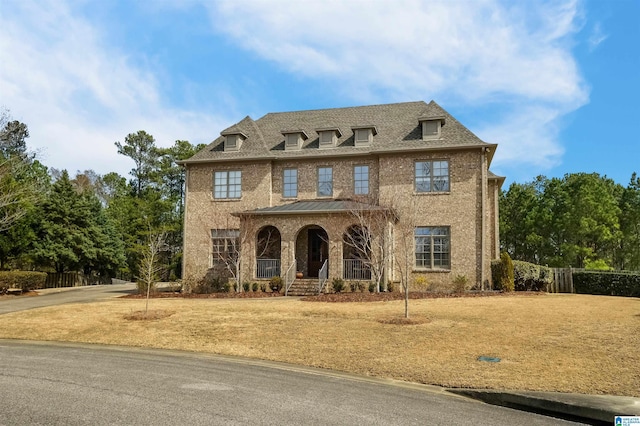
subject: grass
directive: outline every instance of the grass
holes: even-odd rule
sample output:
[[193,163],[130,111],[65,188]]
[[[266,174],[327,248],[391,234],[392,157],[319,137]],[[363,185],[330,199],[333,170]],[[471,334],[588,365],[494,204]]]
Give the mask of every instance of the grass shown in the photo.
[[[581,295],[545,295],[536,297],[512,296],[414,300],[410,302],[411,322],[402,320],[403,301],[359,303],[312,303],[286,298],[248,299],[155,299],[150,302],[152,310],[169,312],[170,316],[142,321],[126,320],[125,316],[144,308],[144,300],[123,299],[91,304],[68,305],[0,315],[0,338],[66,341],[177,349],[265,359],[442,386],[567,392],[640,396],[640,299]],[[499,357],[500,363],[478,361],[479,356]]]

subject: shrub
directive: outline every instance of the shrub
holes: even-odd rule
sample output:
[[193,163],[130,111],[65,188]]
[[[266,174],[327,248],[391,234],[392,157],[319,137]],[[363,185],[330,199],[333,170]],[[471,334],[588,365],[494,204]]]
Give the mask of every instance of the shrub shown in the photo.
[[283,281],[281,277],[279,276],[273,276],[269,282],[269,286],[273,292],[278,293],[282,289],[283,285]]
[[350,287],[351,292],[364,292],[365,288],[365,283],[364,283],[361,281],[350,281],[349,285]]
[[251,283],[247,282],[244,282],[242,285],[243,291],[247,292],[249,291],[251,287]]
[[251,288],[253,292],[257,292],[259,288],[259,284],[257,282],[253,282],[251,286]]
[[391,281],[390,280],[387,284],[387,291],[390,292],[394,292],[395,290],[395,284]]
[[522,261],[513,261],[514,271],[515,291],[546,291],[550,276],[550,271],[548,272],[544,271],[545,267]]
[[376,283],[372,282],[370,282],[368,288],[369,292],[373,293],[376,292]]
[[425,291],[429,288],[429,284],[427,279],[425,276],[421,275],[417,277],[414,280],[413,284],[415,289],[421,291]]
[[149,292],[152,293],[156,293],[156,289],[155,282],[148,283],[144,281],[140,280],[136,282],[137,286],[137,290],[139,294],[147,294],[147,290],[149,287]]
[[205,294],[225,292],[230,292],[231,286],[227,278],[219,277],[215,270],[210,269],[201,280],[197,281],[196,285],[191,289],[192,292],[198,294]]
[[267,284],[265,282],[261,282],[260,285],[260,289],[262,292],[266,292],[267,288]]
[[344,283],[343,279],[339,278],[334,278],[332,281],[332,286],[335,293],[339,293],[343,291],[345,287],[345,283]]
[[492,261],[491,265],[492,277],[495,289],[509,292],[514,290],[514,265],[508,253],[502,252],[499,260]]
[[579,272],[573,271],[573,282],[576,293],[586,294],[605,295],[640,297],[640,272],[613,272],[581,271]]
[[4,294],[10,288],[19,288],[26,292],[27,291],[44,288],[46,282],[47,274],[42,272],[22,271],[0,271],[0,294]]
[[462,275],[457,275],[453,280],[454,292],[457,293],[463,293],[467,291],[468,289],[468,285],[469,281],[466,275],[460,274]]

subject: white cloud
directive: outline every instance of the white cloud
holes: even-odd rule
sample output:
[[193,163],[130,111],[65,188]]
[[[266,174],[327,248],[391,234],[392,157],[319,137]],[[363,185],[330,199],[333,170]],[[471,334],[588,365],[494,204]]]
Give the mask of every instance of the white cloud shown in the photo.
[[608,35],[603,32],[600,22],[597,22],[594,26],[588,40],[589,45],[589,49],[592,51],[596,49],[600,44],[608,38]]
[[123,140],[128,133],[143,129],[154,135],[159,146],[168,146],[178,139],[189,139],[192,143],[209,141],[215,134],[210,130],[225,127],[226,120],[210,115],[185,111],[167,106],[155,77],[150,71],[133,66],[126,54],[108,46],[106,32],[83,18],[64,1],[11,1],[4,3],[0,21],[0,49],[3,59],[0,68],[0,103],[10,109],[13,117],[26,123],[30,130],[29,147],[40,152],[45,164],[52,167],[69,169],[71,173],[90,168],[100,173],[115,171],[126,175],[133,165],[130,160],[118,154],[114,142]]
[[[510,111],[498,120],[474,130],[483,138],[500,144],[495,164],[529,164],[541,167],[554,165],[563,151],[558,140],[558,122],[563,116],[588,102],[588,92],[571,52],[571,36],[579,29],[581,17],[578,1],[503,2],[491,0],[464,2],[404,0],[306,2],[294,0],[268,1],[267,0],[206,2],[215,27],[244,47],[277,64],[292,73],[320,79],[331,79],[341,96],[364,102],[378,102],[376,93],[382,93],[396,101],[434,98],[442,104],[470,104],[479,111],[485,106],[497,106]],[[540,132],[541,127],[551,131]]]

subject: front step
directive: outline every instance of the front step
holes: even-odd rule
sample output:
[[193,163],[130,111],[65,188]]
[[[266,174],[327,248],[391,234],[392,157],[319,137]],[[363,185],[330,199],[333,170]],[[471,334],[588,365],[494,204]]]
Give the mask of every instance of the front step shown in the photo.
[[288,292],[288,296],[313,296],[318,294],[318,279],[314,278],[309,279],[296,279],[292,284]]

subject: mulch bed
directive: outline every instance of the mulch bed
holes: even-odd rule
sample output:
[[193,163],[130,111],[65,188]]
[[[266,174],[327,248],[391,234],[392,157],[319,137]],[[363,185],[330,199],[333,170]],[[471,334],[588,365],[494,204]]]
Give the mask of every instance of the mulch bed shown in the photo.
[[[372,302],[404,300],[404,293],[400,292],[382,292],[378,293],[362,292],[347,292],[345,293],[333,293],[302,297],[300,300],[310,302],[341,303],[348,302]],[[225,299],[229,298],[240,299],[279,297],[284,297],[283,293],[259,292],[247,292],[237,293],[233,292],[204,294],[185,294],[177,292],[157,292],[151,294],[149,298],[173,298],[196,299]],[[463,298],[476,297],[489,297],[522,295],[533,296],[547,294],[543,292],[515,292],[507,293],[496,291],[486,291],[484,292],[448,293],[416,292],[409,292],[409,299]],[[121,297],[131,299],[145,299],[147,295],[141,294],[132,294]]]
[[[237,298],[241,298],[245,299],[250,298],[256,298],[277,297],[284,295],[279,293],[257,292],[246,292],[238,293],[232,292],[222,293],[200,294],[190,293],[192,294],[185,294],[178,292],[158,292],[150,294],[150,298],[173,298],[196,299],[214,299]],[[132,294],[123,296],[121,298],[134,299],[146,299],[146,294]]]
[[[356,292],[350,292],[346,293],[334,293],[302,298],[303,301],[336,303],[343,302],[368,302],[385,301],[404,300],[405,296],[403,292],[382,292],[378,293]],[[448,293],[418,292],[409,292],[409,299],[424,299],[447,298],[491,297],[496,296],[512,295],[516,293],[506,293],[495,291],[487,291],[484,292]]]

